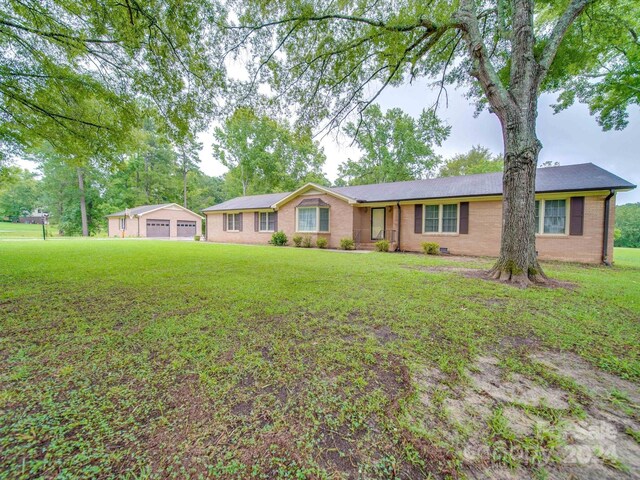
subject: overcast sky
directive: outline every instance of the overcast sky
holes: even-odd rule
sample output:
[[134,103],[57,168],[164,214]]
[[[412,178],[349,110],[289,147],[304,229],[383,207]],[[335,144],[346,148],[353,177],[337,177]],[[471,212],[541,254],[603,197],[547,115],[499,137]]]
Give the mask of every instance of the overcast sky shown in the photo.
[[[556,98],[551,95],[543,95],[539,100],[538,134],[543,146],[539,161],[557,161],[562,165],[591,162],[608,170],[635,184],[640,185],[639,153],[640,149],[640,109],[634,107],[630,112],[629,126],[625,130],[604,132],[597,124],[594,117],[590,116],[587,106],[578,104],[554,116],[550,106]],[[464,92],[450,89],[448,107],[444,107],[442,99],[438,115],[452,127],[451,134],[438,151],[445,158],[468,151],[473,145],[484,145],[496,153],[502,153],[502,137],[497,117],[485,111],[476,118],[473,117],[474,107],[464,96]],[[418,117],[423,108],[433,106],[437,92],[425,81],[419,81],[412,84],[385,90],[379,98],[379,103],[383,109],[399,107],[414,117]],[[327,157],[324,169],[329,179],[335,181],[338,165],[349,157],[359,158],[358,150],[349,146],[350,140],[346,138],[336,138],[336,134],[330,134],[321,140]],[[219,175],[225,172],[226,168],[213,158],[211,151],[212,135],[204,134],[199,137],[203,145],[201,169],[209,175]],[[640,188],[629,192],[617,194],[617,204],[640,202]]]

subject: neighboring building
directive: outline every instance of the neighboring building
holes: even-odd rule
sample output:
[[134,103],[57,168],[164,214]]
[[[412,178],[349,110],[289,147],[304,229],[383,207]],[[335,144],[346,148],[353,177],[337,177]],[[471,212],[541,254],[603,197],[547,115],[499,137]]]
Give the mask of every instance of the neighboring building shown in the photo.
[[27,215],[22,216],[18,218],[18,223],[29,224],[46,224],[49,214],[41,208],[37,208]]
[[[293,192],[239,197],[205,209],[207,241],[235,243],[267,243],[273,231],[282,230],[290,238],[295,235],[327,238],[330,247],[338,249],[341,237],[353,238],[358,248],[371,249],[378,239],[388,239],[393,249],[405,251],[420,251],[422,242],[436,242],[452,254],[494,256],[499,255],[502,218],[502,172],[485,174],[358,186],[328,188],[310,183]],[[634,189],[634,185],[595,165],[585,164],[542,168],[537,170],[536,189],[537,250],[540,258],[590,263],[609,262],[613,260],[613,241],[616,192]]]
[[118,212],[108,215],[108,237],[143,237],[166,238],[192,238],[197,235],[201,235],[203,217],[175,203],[156,205],[146,205]]

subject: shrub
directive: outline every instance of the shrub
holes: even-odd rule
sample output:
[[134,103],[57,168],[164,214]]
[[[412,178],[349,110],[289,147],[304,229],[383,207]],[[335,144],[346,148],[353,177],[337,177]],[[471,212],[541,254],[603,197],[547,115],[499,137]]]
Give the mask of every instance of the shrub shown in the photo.
[[199,242],[201,238],[200,235],[195,235],[194,237],[194,241]]
[[309,248],[313,246],[312,238],[309,236],[305,236],[302,241],[302,247],[305,248]]
[[274,232],[269,243],[276,246],[284,246],[288,244],[288,239],[286,235],[283,231],[277,231],[279,232]]
[[388,252],[390,244],[388,240],[380,240],[375,243],[375,247],[376,251],[381,252]]
[[340,240],[340,248],[344,250],[351,250],[355,249],[355,245],[354,240],[348,237],[345,237]]
[[423,250],[425,254],[432,255],[438,255],[439,253],[439,249],[440,247],[438,243],[432,242],[424,242],[421,244]]
[[321,237],[319,237],[316,241],[316,246],[321,249],[323,249],[327,248],[328,242],[327,238]]
[[299,235],[297,235],[292,237],[292,240],[295,246],[296,247],[300,247],[302,243],[303,238]]

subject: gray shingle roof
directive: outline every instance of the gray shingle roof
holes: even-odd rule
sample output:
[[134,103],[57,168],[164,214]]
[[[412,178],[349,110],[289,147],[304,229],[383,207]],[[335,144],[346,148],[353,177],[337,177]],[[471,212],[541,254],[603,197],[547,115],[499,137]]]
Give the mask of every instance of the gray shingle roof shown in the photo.
[[292,192],[287,192],[283,193],[278,193],[268,194],[237,197],[205,209],[202,212],[234,210],[270,208],[275,203],[290,194]]
[[145,205],[125,210],[126,211],[121,211],[107,215],[107,217],[123,216],[128,215],[141,215],[150,211],[173,205],[173,203],[168,203],[164,204],[150,205]]
[[[502,194],[502,172],[439,178],[402,182],[333,188],[332,190],[362,202],[389,201],[457,197],[498,195]],[[584,164],[539,168],[536,175],[536,192],[541,193],[546,192],[579,191],[635,188],[633,184],[591,163]]]
[[[502,172],[399,182],[343,187],[334,187],[329,189],[358,202],[376,202],[497,195],[502,194]],[[539,168],[536,177],[536,192],[541,193],[551,192],[620,189],[634,189],[635,185],[591,163],[573,165]],[[269,208],[278,201],[286,197],[289,193],[274,194],[239,197],[206,209],[205,212],[210,211]]]

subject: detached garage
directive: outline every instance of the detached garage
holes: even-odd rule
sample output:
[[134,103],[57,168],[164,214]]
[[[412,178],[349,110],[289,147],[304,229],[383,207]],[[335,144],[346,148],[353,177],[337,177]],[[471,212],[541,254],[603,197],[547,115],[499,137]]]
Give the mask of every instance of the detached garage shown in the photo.
[[185,238],[193,239],[196,235],[201,235],[203,217],[175,203],[155,205],[145,205],[118,212],[108,215],[108,237]]

